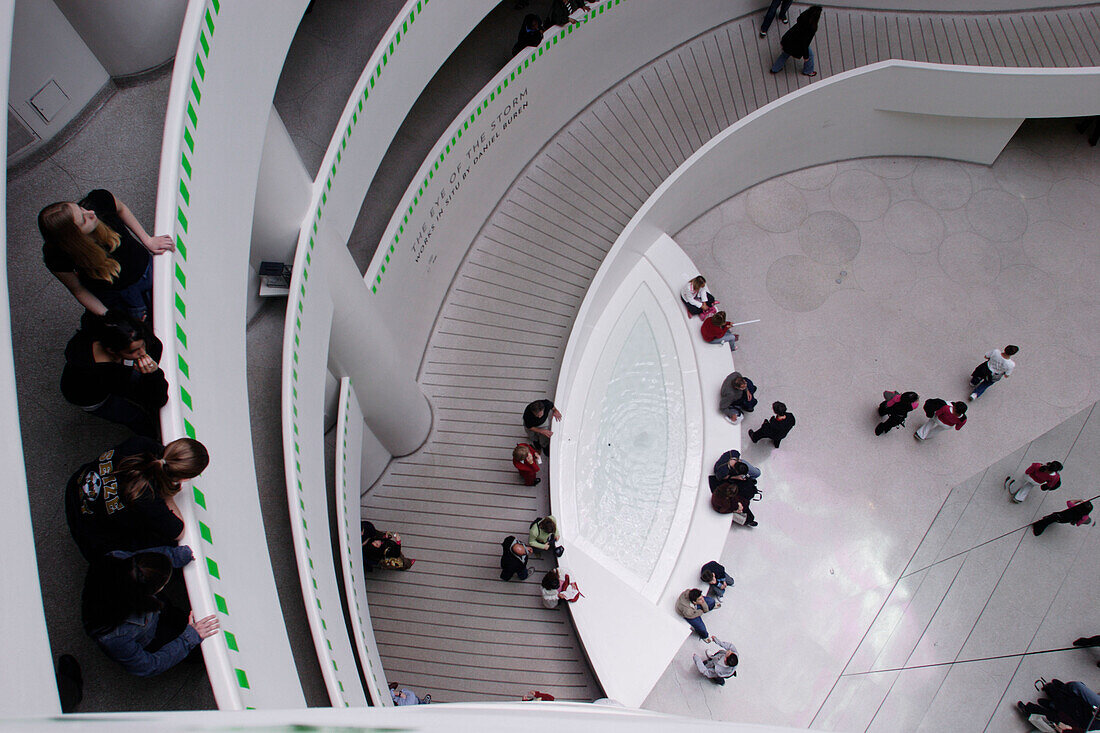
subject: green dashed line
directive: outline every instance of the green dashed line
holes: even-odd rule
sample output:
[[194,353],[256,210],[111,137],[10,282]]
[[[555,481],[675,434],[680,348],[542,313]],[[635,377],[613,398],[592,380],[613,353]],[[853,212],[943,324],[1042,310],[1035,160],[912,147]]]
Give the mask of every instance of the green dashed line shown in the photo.
[[244,670],[237,668],[235,670],[239,686],[244,689],[250,689],[248,678]]
[[179,263],[175,263],[175,276],[181,287],[186,288],[186,276],[180,267]]
[[176,308],[182,316],[186,318],[186,307],[183,301],[178,293],[175,296],[175,304]]
[[208,543],[212,544],[212,533],[209,527],[203,522],[199,521],[198,523],[199,525],[200,537]]
[[181,226],[184,232],[187,232],[188,226],[188,222],[182,208],[177,207],[177,219]]
[[204,493],[196,487],[193,487],[193,497],[196,504],[201,507],[205,510],[207,507]]
[[189,368],[187,363],[184,359],[182,355],[177,355],[178,366],[179,370],[185,377],[189,379]]
[[211,558],[207,556],[206,561],[209,574],[215,578],[220,579],[219,569],[217,563]]
[[189,150],[193,153],[194,151],[194,141],[192,136],[189,130],[185,128],[184,131],[184,139],[187,146]]
[[187,259],[187,249],[181,237],[177,233],[176,240],[176,247],[177,251],[181,256],[181,257],[185,262]]
[[233,651],[239,651],[235,635],[228,631],[223,632],[226,642],[228,648]]
[[184,419],[184,424],[185,434],[192,439],[196,439],[196,432],[192,424],[186,419]]
[[197,129],[197,122],[198,124],[197,115],[193,106],[190,101],[188,101],[187,108],[187,113],[190,120],[192,124],[192,127]]
[[209,56],[210,47],[206,37],[205,31],[200,31],[200,37],[199,39],[202,46],[204,55]]
[[186,349],[187,346],[187,337],[185,332],[184,332],[179,324],[176,324],[176,334],[177,338],[180,342]]
[[224,614],[228,614],[228,605],[226,599],[222,596],[216,593],[214,595],[215,604],[219,612]]
[[[192,178],[192,168],[190,163],[186,155],[181,154],[181,165],[186,173],[188,178]],[[181,183],[182,186],[182,180]]]
[[219,0],[212,0],[212,6],[216,15],[220,12],[220,4]]
[[192,400],[190,395],[185,388],[184,389],[181,385],[180,390],[181,399],[186,406],[190,409],[193,410]]
[[199,74],[200,79],[205,80],[205,69],[200,55],[196,53],[195,62],[195,67]]
[[193,76],[191,82],[191,89],[194,96],[197,104],[201,104],[201,92],[197,83],[197,82]]
[[205,18],[208,28],[210,32],[211,36],[213,36],[215,28],[212,18],[208,9],[205,14]]

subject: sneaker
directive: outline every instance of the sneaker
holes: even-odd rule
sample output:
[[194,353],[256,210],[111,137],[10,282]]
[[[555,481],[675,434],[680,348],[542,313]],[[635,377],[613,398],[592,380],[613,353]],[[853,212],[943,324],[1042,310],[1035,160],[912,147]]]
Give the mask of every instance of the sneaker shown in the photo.
[[536,477],[532,485],[538,485],[540,482],[541,484],[541,478],[537,477]]
[[754,527],[758,526],[758,522],[755,520],[749,520],[746,522],[746,526]]
[[421,699],[421,704],[430,704],[431,702],[431,695],[429,694],[425,694]]
[[760,31],[759,33],[759,37],[762,38],[768,37],[767,36],[767,32],[765,31]]
[[975,392],[973,392],[968,395],[968,401],[974,401],[978,398],[978,394]]
[[1004,489],[1011,491],[1011,488],[1015,483],[1011,476],[1006,476],[1004,480]]
[[724,414],[724,418],[730,423],[734,425],[738,425],[742,419],[741,416],[734,418]]
[[717,685],[721,686],[725,686],[725,679],[720,677],[716,677],[714,678],[710,678],[711,682]]
[[789,24],[789,20],[788,16],[782,14],[779,18],[782,23],[785,24]]

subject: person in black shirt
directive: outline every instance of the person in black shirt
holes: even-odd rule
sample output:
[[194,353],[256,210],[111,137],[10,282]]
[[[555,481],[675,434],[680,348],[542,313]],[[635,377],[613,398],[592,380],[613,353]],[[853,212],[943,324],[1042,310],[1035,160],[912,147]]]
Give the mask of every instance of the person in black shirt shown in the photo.
[[803,74],[810,77],[816,76],[814,53],[810,45],[817,31],[822,11],[822,6],[814,5],[802,12],[797,19],[794,26],[781,37],[781,52],[770,69],[771,73],[775,74],[781,72],[790,57],[805,59],[802,70]]
[[42,209],[38,216],[38,226],[44,239],[43,262],[91,314],[104,315],[109,308],[116,308],[144,321],[151,306],[152,255],[175,249],[171,236],[149,236],[126,205],[108,191],[97,188],[79,202],[55,202]]
[[167,401],[167,381],[157,362],[162,354],[162,344],[156,337],[147,332],[143,324],[122,313],[112,311],[102,319],[91,319],[87,327],[78,331],[69,342],[65,350],[66,362],[61,379],[61,391],[67,401],[102,418],[128,426],[137,434],[155,438],[160,434],[152,418]]
[[208,451],[200,442],[189,438],[176,439],[164,447],[150,438],[132,437],[81,466],[70,478],[65,491],[65,510],[69,528],[80,551],[90,562],[112,550],[135,551],[151,547],[174,545],[183,534],[184,524],[174,500],[181,487],[181,482],[198,476],[209,463]]
[[544,455],[549,456],[549,449],[550,439],[553,434],[551,427],[552,420],[562,420],[562,414],[555,407],[552,401],[544,399],[531,402],[525,409],[523,416],[523,422],[525,430],[529,439]]
[[774,416],[764,421],[756,431],[749,430],[748,435],[754,444],[763,438],[772,440],[775,448],[779,448],[782,441],[795,426],[795,416],[788,411],[784,403],[776,401],[772,404]]
[[539,16],[535,14],[528,14],[525,17],[519,33],[517,42],[513,48],[512,53],[513,57],[519,53],[525,48],[530,47],[537,47],[541,42],[543,38],[543,34],[541,22]]
[[401,539],[398,533],[378,530],[370,521],[361,520],[362,557],[364,561],[365,568],[368,572],[375,567],[380,567],[384,569],[408,570],[416,561],[407,558],[402,554]]

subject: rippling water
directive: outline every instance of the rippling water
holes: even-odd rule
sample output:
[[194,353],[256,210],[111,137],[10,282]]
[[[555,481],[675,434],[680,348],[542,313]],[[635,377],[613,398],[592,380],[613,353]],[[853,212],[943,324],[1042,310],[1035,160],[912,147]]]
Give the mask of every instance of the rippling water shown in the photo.
[[662,551],[674,516],[683,476],[685,435],[683,394],[679,367],[667,325],[659,320],[656,329],[644,313],[637,317],[617,354],[606,348],[600,360],[614,359],[613,368],[596,370],[600,376],[591,385],[584,422],[599,426],[577,450],[577,498],[581,533],[593,544],[644,582],[649,578]]

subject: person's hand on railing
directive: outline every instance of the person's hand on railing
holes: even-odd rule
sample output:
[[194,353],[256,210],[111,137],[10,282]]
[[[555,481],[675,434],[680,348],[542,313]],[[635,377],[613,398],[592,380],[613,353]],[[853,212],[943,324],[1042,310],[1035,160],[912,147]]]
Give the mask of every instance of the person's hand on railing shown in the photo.
[[199,634],[200,638],[205,639],[215,635],[219,629],[219,622],[215,613],[200,619],[196,619],[193,610],[189,616],[189,625]]
[[156,236],[148,237],[146,241],[143,241],[144,246],[153,254],[155,255],[170,251],[175,251],[174,239],[168,235],[160,235]]

